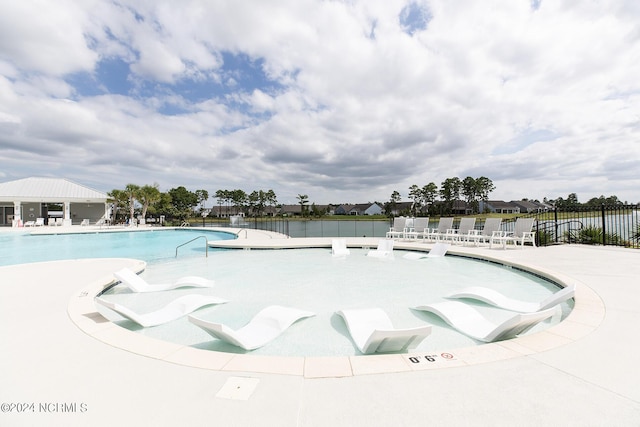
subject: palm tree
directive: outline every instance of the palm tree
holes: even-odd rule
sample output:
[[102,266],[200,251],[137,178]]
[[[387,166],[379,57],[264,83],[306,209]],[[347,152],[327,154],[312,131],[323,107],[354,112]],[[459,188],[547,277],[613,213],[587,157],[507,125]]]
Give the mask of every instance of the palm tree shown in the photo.
[[140,189],[139,185],[131,184],[127,184],[124,191],[128,200],[128,204],[131,222],[134,218],[135,202],[137,200]]
[[301,207],[301,215],[303,216],[307,216],[307,213],[308,209],[307,204],[309,203],[308,196],[309,195],[306,195],[298,194],[297,198],[299,203]]
[[153,185],[145,185],[140,188],[139,189],[136,197],[142,206],[142,214],[141,212],[142,219],[145,219],[149,206],[159,201],[160,201],[161,195],[158,184],[154,183]]
[[110,199],[110,202],[113,203],[113,210],[112,214],[114,223],[116,219],[119,208],[126,208],[128,203],[128,196],[123,190],[115,189],[107,193]]

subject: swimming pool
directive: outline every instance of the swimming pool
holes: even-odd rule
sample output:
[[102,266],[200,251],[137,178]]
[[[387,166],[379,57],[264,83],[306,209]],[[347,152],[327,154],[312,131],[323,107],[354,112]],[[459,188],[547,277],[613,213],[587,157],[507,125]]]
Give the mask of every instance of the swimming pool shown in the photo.
[[[456,256],[417,260],[403,259],[404,251],[397,251],[393,260],[367,258],[365,249],[352,249],[349,257],[333,258],[329,249],[312,249],[262,250],[218,250],[207,258],[192,258],[152,264],[142,275],[150,283],[166,282],[184,275],[198,275],[217,281],[212,289],[191,288],[151,294],[134,294],[120,284],[102,297],[142,313],[156,310],[179,296],[194,293],[228,299],[228,303],[200,309],[193,314],[202,319],[226,324],[235,330],[243,326],[259,311],[269,305],[283,305],[316,312],[314,317],[300,320],[274,341],[249,353],[268,356],[344,356],[360,354],[354,345],[343,321],[335,312],[342,309],[378,307],[383,309],[398,328],[433,324],[433,333],[411,352],[447,350],[477,345],[476,341],[452,329],[436,316],[409,309],[413,306],[441,301],[444,295],[470,285],[486,286],[517,298],[529,301],[540,301],[558,290],[557,285],[544,278],[502,265]],[[143,328],[103,307],[99,307],[100,312],[118,325],[149,337],[202,349],[234,353],[246,353],[241,349],[213,338],[185,318],[151,328]],[[505,320],[514,313],[470,302],[485,316],[495,322]],[[530,333],[541,330],[557,323],[570,312],[572,303],[563,303],[551,322],[537,325]]]
[[[28,262],[101,257],[133,258],[147,261],[147,269],[142,275],[150,282],[166,282],[184,275],[200,275],[217,281],[213,289],[190,288],[151,294],[133,294],[120,285],[104,296],[143,314],[158,308],[179,296],[191,293],[213,295],[229,300],[227,304],[202,308],[194,314],[200,318],[224,323],[235,329],[242,327],[259,311],[268,305],[287,305],[315,312],[316,316],[297,322],[284,334],[268,345],[252,352],[257,355],[298,356],[359,355],[342,319],[334,313],[341,309],[379,307],[386,311],[397,328],[434,324],[434,331],[415,351],[427,351],[465,347],[479,343],[448,327],[441,319],[429,313],[412,311],[409,307],[441,301],[443,295],[469,285],[483,285],[526,301],[539,301],[558,290],[557,285],[546,279],[503,265],[454,256],[436,259],[408,260],[402,257],[403,251],[397,251],[394,260],[383,260],[366,257],[366,249],[352,249],[352,255],[345,258],[332,258],[329,249],[245,250],[209,249],[209,256],[205,257],[204,235],[208,241],[236,238],[230,232],[177,229],[68,234],[55,235],[0,234],[0,243],[4,249],[0,257],[0,266]],[[98,307],[103,315],[121,326],[144,335],[197,348],[243,354],[241,349],[214,339],[184,318],[165,325],[143,329],[103,307]],[[513,314],[477,303],[475,307],[491,320],[498,322]],[[557,323],[571,311],[572,301],[564,304],[551,323],[540,324],[529,332],[533,333]],[[195,238],[196,240],[179,249],[179,258],[175,257],[176,247]]]
[[[234,234],[216,231],[177,229],[149,229],[142,231],[121,231],[60,234],[34,234],[9,232],[0,234],[0,266],[45,261],[88,258],[134,258],[153,263],[168,261],[175,258],[176,247],[200,236],[205,236],[207,240],[235,239]],[[179,259],[195,256],[205,257],[205,239],[198,239],[178,249]]]

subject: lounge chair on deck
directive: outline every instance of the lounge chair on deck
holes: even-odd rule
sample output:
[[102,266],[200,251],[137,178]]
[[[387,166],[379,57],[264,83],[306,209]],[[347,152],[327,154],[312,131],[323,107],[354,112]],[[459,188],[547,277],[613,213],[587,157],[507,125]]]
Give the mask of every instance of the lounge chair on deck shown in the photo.
[[118,313],[122,316],[144,327],[151,327],[170,322],[186,315],[198,309],[209,305],[226,303],[226,300],[210,296],[198,295],[185,295],[174,300],[158,310],[144,314],[137,313],[130,309],[119,304],[108,301],[101,298],[95,298],[96,302]]
[[403,217],[395,217],[393,223],[393,225],[386,234],[387,239],[399,238],[404,237],[404,235],[407,231],[406,226],[407,218]]
[[475,339],[486,342],[490,342],[512,338],[527,331],[538,323],[552,316],[556,311],[556,307],[552,307],[538,312],[522,314],[516,314],[503,322],[499,324],[495,324],[484,317],[479,311],[464,303],[456,301],[446,301],[437,303],[415,307],[416,310],[428,311],[440,317],[447,323],[458,331]]
[[267,307],[259,312],[248,324],[236,331],[223,324],[206,321],[190,315],[188,319],[192,323],[201,328],[215,338],[216,338],[247,350],[253,350],[263,346],[277,337],[281,334],[294,323],[303,318],[314,316],[314,313],[293,308],[274,305]]
[[405,351],[410,348],[414,348],[422,342],[431,332],[432,327],[429,325],[419,327],[402,329],[395,329],[387,314],[382,309],[376,308],[371,308],[367,309],[352,309],[339,311],[337,312],[344,320],[355,344],[362,354]]
[[463,298],[478,300],[494,306],[508,310],[524,313],[530,313],[540,311],[555,306],[575,296],[575,285],[569,285],[540,302],[530,302],[522,301],[510,298],[492,289],[484,287],[468,287],[447,296],[446,298],[462,299]]
[[376,250],[370,250],[367,254],[367,256],[382,258],[389,258],[393,256],[393,251],[394,241],[390,239],[381,239],[378,243]]
[[64,223],[64,219],[62,218],[55,218],[55,225],[58,226],[62,226]]
[[482,230],[478,231],[470,231],[464,239],[464,245],[468,242],[474,241],[476,246],[480,243],[490,242],[491,237],[493,237],[496,232],[500,233],[500,228],[502,220],[501,218],[487,218],[484,223]]
[[440,240],[445,238],[448,232],[450,233],[452,232],[448,230],[452,230],[454,217],[441,217],[439,220],[438,226],[432,230],[428,233],[427,238],[434,241]]
[[533,225],[535,221],[535,218],[517,218],[515,224],[513,233],[494,234],[490,240],[490,249],[494,243],[498,244],[502,244],[504,250],[506,247],[507,243],[513,243],[516,247],[519,242],[522,249],[525,242],[530,242],[535,248],[535,232],[532,232]]
[[90,224],[90,220],[88,219],[83,219],[80,224],[82,226],[89,226]]
[[24,227],[34,227],[35,225],[35,221],[31,220],[30,221],[26,221],[24,224]]
[[134,292],[140,293],[170,290],[183,287],[214,287],[214,281],[196,276],[187,276],[180,278],[174,282],[169,284],[148,284],[143,278],[128,268],[125,268],[118,271],[114,272],[114,276],[123,284],[130,288]]
[[403,258],[410,259],[437,258],[445,256],[445,255],[449,248],[451,244],[441,242],[437,242],[428,253],[420,252],[410,252],[404,255]]
[[332,255],[335,256],[345,256],[350,254],[350,250],[347,248],[346,239],[332,239]]
[[45,225],[45,221],[44,218],[37,218],[35,222],[35,226],[43,226]]
[[429,230],[428,226],[429,226],[429,217],[418,217],[413,220],[413,227],[404,234],[404,238],[409,239],[415,240],[419,238],[424,239],[427,234],[428,234]]
[[462,218],[459,225],[458,229],[448,230],[448,231],[445,237],[447,239],[452,241],[450,242],[464,242],[466,237],[470,234],[474,234],[476,218]]

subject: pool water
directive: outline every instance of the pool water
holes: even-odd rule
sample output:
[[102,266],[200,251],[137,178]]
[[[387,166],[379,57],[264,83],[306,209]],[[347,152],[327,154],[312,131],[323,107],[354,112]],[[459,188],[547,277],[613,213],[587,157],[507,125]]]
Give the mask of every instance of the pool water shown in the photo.
[[[557,285],[545,279],[503,265],[454,256],[416,260],[403,259],[404,251],[395,251],[394,259],[367,258],[365,250],[351,249],[351,255],[340,258],[331,257],[329,249],[297,249],[293,250],[221,250],[210,253],[208,258],[199,257],[151,262],[142,276],[151,283],[165,283],[186,275],[197,275],[216,280],[214,289],[189,288],[157,293],[135,294],[120,284],[103,296],[143,314],[158,309],[179,296],[193,293],[216,296],[230,301],[225,304],[202,308],[193,314],[200,318],[225,324],[234,329],[242,327],[261,309],[270,305],[285,305],[315,312],[316,316],[298,321],[283,334],[267,345],[250,353],[260,355],[289,356],[340,356],[360,354],[353,342],[342,319],[335,312],[342,309],[378,307],[387,312],[395,327],[402,328],[433,324],[432,334],[423,341],[415,351],[439,351],[482,344],[454,330],[433,314],[410,309],[414,306],[442,301],[444,295],[468,286],[486,286],[518,299],[537,302],[558,291]],[[186,317],[170,323],[150,328],[143,328],[105,308],[99,307],[101,313],[121,326],[151,337],[209,350],[240,353],[244,350],[215,339],[188,321]],[[489,319],[496,322],[504,321],[514,313],[466,300]],[[571,309],[572,302],[563,303],[552,320],[537,325],[529,333],[541,330],[559,322]]]
[[[159,262],[174,259],[176,255],[176,247],[199,236],[206,236],[206,240],[219,240],[236,238],[233,234],[221,232],[177,229],[152,229],[148,231],[128,231],[81,233],[53,235],[33,235],[25,233],[0,233],[0,266],[45,261],[87,258],[133,258],[151,262]],[[191,257],[205,257],[205,239],[200,238],[178,249],[179,259]]]

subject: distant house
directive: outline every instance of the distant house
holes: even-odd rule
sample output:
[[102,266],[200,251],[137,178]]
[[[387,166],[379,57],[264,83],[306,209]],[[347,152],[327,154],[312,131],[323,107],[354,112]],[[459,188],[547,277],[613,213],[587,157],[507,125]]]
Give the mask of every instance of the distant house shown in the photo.
[[335,215],[353,215],[357,216],[364,215],[377,215],[383,213],[383,208],[376,203],[366,203],[362,204],[357,204],[353,205],[347,204],[340,205],[334,210]]
[[455,215],[469,215],[474,213],[472,208],[470,204],[465,201],[461,200],[457,200],[453,202],[452,210],[451,213]]
[[265,216],[275,217],[278,212],[277,208],[273,206],[266,206],[263,211],[262,214]]
[[349,215],[349,212],[353,209],[354,205],[346,204],[341,204],[335,209],[334,214],[337,215]]
[[308,206],[310,214],[312,214],[312,215],[316,213],[320,215],[324,215],[327,214],[331,215],[335,212],[332,205],[326,205],[316,204],[314,203],[309,206]]
[[553,208],[543,203],[532,201],[511,201],[510,203],[519,207],[521,213],[536,213],[545,212]]
[[217,206],[213,206],[210,210],[209,215],[220,218],[226,218],[235,215],[243,215],[239,208],[232,206],[219,205]]
[[384,210],[382,206],[381,206],[376,203],[369,203],[367,207],[364,209],[363,214],[366,215],[378,215],[382,214]]
[[506,202],[499,200],[492,200],[488,201],[480,201],[479,207],[481,213],[486,211],[494,213],[511,214],[516,214],[521,213],[520,207],[511,202]]
[[397,216],[405,214],[410,214],[411,210],[412,207],[414,203],[412,202],[397,202],[393,205],[389,205],[390,212],[386,212],[392,216]]
[[300,204],[288,205],[283,204],[280,208],[279,213],[280,215],[287,216],[301,216],[302,214],[302,207]]

